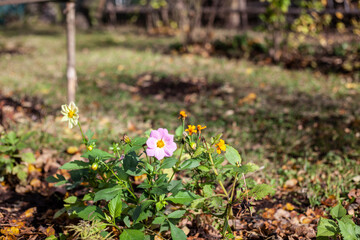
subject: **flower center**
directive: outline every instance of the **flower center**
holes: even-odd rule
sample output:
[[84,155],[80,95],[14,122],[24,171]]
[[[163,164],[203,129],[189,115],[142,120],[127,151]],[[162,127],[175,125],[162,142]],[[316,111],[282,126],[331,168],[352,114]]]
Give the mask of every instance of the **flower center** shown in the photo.
[[161,139],[162,140],[158,140],[157,143],[157,147],[159,148],[163,148],[165,145],[164,141]]
[[73,110],[70,110],[68,113],[68,117],[70,118],[74,118],[73,117],[75,113]]

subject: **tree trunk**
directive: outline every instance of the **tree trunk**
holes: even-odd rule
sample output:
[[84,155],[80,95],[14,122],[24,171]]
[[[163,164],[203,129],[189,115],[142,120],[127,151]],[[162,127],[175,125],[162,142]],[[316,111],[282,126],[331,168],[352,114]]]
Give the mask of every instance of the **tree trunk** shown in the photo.
[[241,12],[241,24],[243,29],[247,29],[248,27],[248,16],[246,12],[247,4],[246,0],[239,0],[239,9]]
[[232,10],[228,16],[227,24],[229,28],[238,28],[240,23],[240,13],[235,11],[239,10],[239,1],[237,0],[230,0],[229,4],[229,8]]
[[161,15],[162,21],[164,25],[164,26],[168,27],[170,25],[169,16],[169,9],[167,4],[166,6],[162,7],[161,8]]
[[146,6],[147,10],[146,15],[146,28],[148,33],[150,33],[153,29],[153,25],[152,20],[153,22],[152,16],[151,5],[150,6],[151,0],[147,0]]
[[75,66],[75,3],[73,2],[70,2],[66,3],[66,24],[67,46],[67,71],[68,93],[68,102],[75,102],[75,97],[77,80],[77,76]]
[[215,19],[217,13],[217,9],[219,2],[219,0],[215,0],[213,1],[212,10],[209,16],[207,27],[206,33],[207,39],[205,40],[210,41],[211,41],[213,36],[211,35],[213,35],[212,30],[213,32],[213,27]]
[[96,16],[99,24],[103,22],[102,21],[103,13],[105,8],[106,2],[106,0],[99,0],[99,2],[96,12]]
[[189,23],[189,30],[186,35],[186,43],[194,43],[195,41],[195,36],[194,36],[196,29],[200,28],[201,26],[202,9],[202,5],[203,1],[201,0],[191,0],[189,1],[188,2],[188,19],[190,20]]

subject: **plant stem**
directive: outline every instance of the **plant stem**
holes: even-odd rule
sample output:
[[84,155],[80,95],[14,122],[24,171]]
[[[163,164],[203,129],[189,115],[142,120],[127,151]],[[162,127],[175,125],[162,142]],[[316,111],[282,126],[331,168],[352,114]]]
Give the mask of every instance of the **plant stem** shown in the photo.
[[78,124],[82,137],[85,144],[87,143],[87,141],[81,127],[80,121],[78,121]]
[[177,167],[173,168],[173,172],[171,177],[169,181],[169,183],[171,182],[179,166],[181,161],[181,157],[184,149],[185,143],[183,143],[182,146],[178,162],[177,161],[176,166]]
[[143,145],[143,150],[144,150],[147,161],[149,162],[149,158],[147,154],[146,155],[146,150],[144,146]]
[[233,200],[235,189],[236,183],[237,181],[238,173],[236,173],[233,184],[232,188],[231,192],[232,191],[230,199],[231,199],[232,202]]
[[[216,176],[220,176],[219,175],[215,167],[215,165],[213,161],[212,157],[210,153],[207,154],[209,154],[209,158],[211,162],[212,168]],[[219,179],[218,178],[218,182],[224,192],[227,197],[228,200],[230,200],[229,195],[221,180]]]
[[[107,166],[107,164],[102,161],[99,161],[106,166],[106,167],[114,176],[119,182],[125,182],[119,178],[114,172],[112,169]],[[130,187],[125,186],[125,187],[129,193],[133,196],[134,200],[138,201],[137,200],[137,197],[135,195],[129,188]],[[130,186],[132,187],[131,184]]]
[[[215,165],[212,158],[211,153],[210,154],[208,146],[207,144],[205,140],[204,139],[204,144],[208,152],[209,158],[211,162],[212,168],[216,176],[220,176],[219,175],[215,167]],[[219,178],[218,182],[224,192],[227,197],[228,200],[230,200],[229,197],[229,195],[221,180]]]

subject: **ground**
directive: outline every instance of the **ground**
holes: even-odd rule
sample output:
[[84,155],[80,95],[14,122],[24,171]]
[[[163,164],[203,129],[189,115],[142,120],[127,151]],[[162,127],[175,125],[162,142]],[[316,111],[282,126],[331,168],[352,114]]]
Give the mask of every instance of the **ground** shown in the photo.
[[[180,110],[186,110],[193,124],[207,125],[207,134],[224,133],[223,138],[240,151],[244,162],[254,162],[263,167],[254,176],[256,180],[272,184],[277,190],[275,195],[253,205],[256,213],[235,219],[233,224],[238,233],[250,239],[263,238],[307,239],[314,238],[318,219],[340,200],[349,208],[351,200],[350,190],[359,189],[360,161],[359,155],[360,131],[360,84],[351,82],[344,75],[324,74],[312,70],[292,71],[273,65],[256,65],[245,60],[235,60],[186,54],[170,53],[169,46],[180,39],[173,37],[148,36],[140,29],[127,27],[77,33],[77,63],[78,83],[77,100],[84,129],[91,129],[96,132],[99,148],[106,147],[125,133],[132,137],[150,128],[165,127],[174,131],[179,124],[177,117]],[[45,177],[53,174],[60,165],[79,156],[82,149],[79,144],[80,134],[67,128],[60,120],[60,106],[66,102],[66,81],[65,76],[66,56],[64,28],[41,26],[25,29],[16,26],[0,31],[0,70],[2,127],[6,130],[16,130],[19,134],[30,131],[35,131],[28,144],[37,157],[38,173],[30,173],[29,186],[13,188],[5,184],[1,189],[0,224],[10,226],[13,219],[24,221],[26,226],[19,230],[25,240],[44,237],[54,230],[58,233],[73,220],[52,220],[52,214],[61,207],[65,192],[61,189],[50,188],[44,181]],[[188,238],[195,239],[216,237],[209,231],[192,226]],[[294,229],[293,224],[300,224],[302,231]],[[76,147],[74,151],[68,150],[69,145]]]

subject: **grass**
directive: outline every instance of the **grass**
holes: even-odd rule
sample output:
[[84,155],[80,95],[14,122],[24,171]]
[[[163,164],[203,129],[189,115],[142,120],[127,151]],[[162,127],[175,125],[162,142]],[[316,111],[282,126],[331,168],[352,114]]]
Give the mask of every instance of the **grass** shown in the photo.
[[[282,186],[287,179],[296,178],[304,189],[308,189],[308,197],[313,205],[319,204],[321,199],[334,195],[341,199],[351,189],[360,185],[351,179],[360,174],[359,163],[359,147],[360,123],[359,114],[360,86],[356,84],[349,87],[345,77],[334,75],[325,76],[313,71],[289,71],[277,66],[260,66],[241,60],[231,60],[223,58],[205,58],[194,55],[172,55],[163,53],[168,46],[179,40],[176,38],[148,36],[138,29],[128,28],[118,28],[111,30],[107,30],[77,33],[77,66],[78,80],[77,103],[80,109],[84,129],[92,128],[100,141],[100,147],[104,147],[113,141],[118,141],[122,134],[133,136],[150,128],[166,127],[173,130],[178,125],[177,116],[180,109],[185,109],[191,114],[190,121],[194,124],[208,125],[207,132],[223,132],[226,142],[241,150],[244,159],[265,165],[265,170],[259,174],[269,181]],[[64,28],[58,27],[39,26],[25,29],[17,28],[3,29],[0,33],[0,46],[11,44],[27,49],[26,54],[0,54],[0,82],[3,94],[10,94],[16,98],[27,96],[36,96],[44,100],[47,116],[42,123],[31,123],[12,126],[20,131],[37,130],[36,141],[32,143],[35,148],[49,147],[59,149],[61,153],[70,144],[76,145],[80,136],[69,130],[61,122],[58,114],[61,104],[66,103],[66,81],[65,76],[66,56]],[[209,91],[188,96],[190,101],[183,97],[169,98],[125,90],[135,86],[138,76],[145,73],[150,73],[159,78],[164,77],[170,82],[179,77],[206,78],[208,85],[218,86],[220,94],[213,94]],[[257,96],[253,99],[245,98],[253,93]],[[164,84],[164,89],[172,88],[168,84]],[[187,89],[178,89],[186,93]]]

